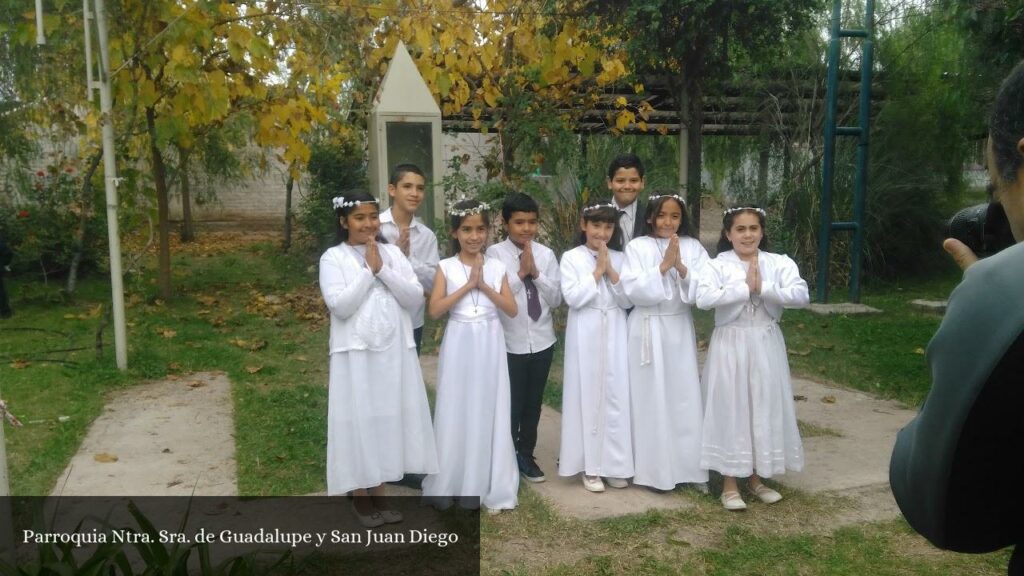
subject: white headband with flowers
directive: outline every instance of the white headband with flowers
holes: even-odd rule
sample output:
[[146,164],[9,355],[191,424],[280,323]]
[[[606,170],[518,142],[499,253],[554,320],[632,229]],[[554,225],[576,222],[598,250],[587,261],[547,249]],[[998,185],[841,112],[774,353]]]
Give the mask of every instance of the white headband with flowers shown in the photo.
[[663,195],[654,195],[649,197],[648,200],[650,202],[662,198],[673,198],[677,200],[684,206],[686,206],[686,199],[677,194],[665,194]]
[[[477,205],[473,207],[461,209],[450,208],[448,212],[450,215],[458,217],[465,217],[470,215],[479,214],[488,210],[488,204],[478,201]],[[463,196],[458,199],[457,204],[468,199]]]
[[610,202],[584,207],[581,212],[584,214],[604,208],[608,208],[617,209],[616,205]]
[[361,204],[378,204],[377,199],[369,200],[346,200],[344,196],[337,196],[332,199],[333,208],[338,209],[357,206]]
[[729,215],[738,212],[748,210],[758,212],[761,216],[766,217],[766,212],[764,209],[757,207],[744,207],[735,207],[724,210],[724,215]]

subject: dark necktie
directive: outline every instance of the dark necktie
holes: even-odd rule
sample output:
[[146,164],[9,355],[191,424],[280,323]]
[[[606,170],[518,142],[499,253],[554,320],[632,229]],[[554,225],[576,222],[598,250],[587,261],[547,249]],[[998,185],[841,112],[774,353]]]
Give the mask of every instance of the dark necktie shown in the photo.
[[527,301],[527,312],[529,317],[534,321],[538,321],[541,315],[541,308],[538,291],[532,278],[533,277],[527,276],[522,280],[526,289]]

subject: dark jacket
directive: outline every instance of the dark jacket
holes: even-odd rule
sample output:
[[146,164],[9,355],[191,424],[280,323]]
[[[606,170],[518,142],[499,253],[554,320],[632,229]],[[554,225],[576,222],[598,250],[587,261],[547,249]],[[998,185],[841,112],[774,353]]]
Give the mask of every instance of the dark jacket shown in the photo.
[[1024,244],[1017,244],[968,268],[960,285],[951,294],[946,315],[928,347],[927,356],[934,384],[919,413],[898,435],[890,463],[890,483],[896,500],[910,525],[938,547],[963,552],[987,552],[1020,542],[1022,520],[1021,475],[1024,469],[1024,346]]

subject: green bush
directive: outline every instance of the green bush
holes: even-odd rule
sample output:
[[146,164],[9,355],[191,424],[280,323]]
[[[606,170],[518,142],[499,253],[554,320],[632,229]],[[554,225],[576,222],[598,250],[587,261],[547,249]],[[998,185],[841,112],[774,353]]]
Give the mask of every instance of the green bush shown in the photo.
[[[13,175],[17,193],[0,200],[0,233],[5,237],[15,253],[12,269],[15,273],[38,273],[45,277],[64,274],[68,271],[75,252],[82,211],[87,210],[86,233],[81,264],[83,270],[95,265],[102,251],[104,221],[83,204],[80,195],[81,181],[74,167],[51,166],[31,173],[23,172]],[[94,186],[91,205],[96,205],[98,193]]]
[[337,141],[323,141],[313,144],[308,167],[310,178],[309,189],[299,203],[298,220],[303,228],[312,238],[316,249],[321,252],[335,243],[336,225],[331,199],[343,191],[353,189],[368,189],[366,148],[364,139],[361,137],[341,142]]

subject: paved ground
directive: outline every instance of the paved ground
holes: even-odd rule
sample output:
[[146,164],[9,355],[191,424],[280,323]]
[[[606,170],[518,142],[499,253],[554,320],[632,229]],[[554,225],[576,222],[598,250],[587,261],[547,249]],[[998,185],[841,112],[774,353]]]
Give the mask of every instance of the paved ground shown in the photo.
[[113,395],[102,413],[92,424],[78,452],[72,459],[53,490],[54,495],[80,496],[137,495],[166,496],[181,495],[227,496],[237,494],[233,410],[229,379],[222,373],[198,373],[135,386]]
[[[189,495],[231,495],[236,493],[232,408],[229,382],[223,374],[197,374],[133,387],[113,397],[105,410],[90,428],[88,435],[53,493],[69,495]],[[777,477],[783,488],[793,488],[808,492],[841,494],[856,499],[856,519],[873,520],[896,516],[898,512],[887,485],[888,460],[896,432],[915,414],[893,402],[876,399],[865,394],[798,379],[793,382],[798,418],[812,430],[805,438],[806,471]],[[692,499],[704,497],[687,490],[661,495],[636,486],[595,495],[584,490],[578,476],[560,479],[555,469],[560,435],[560,413],[544,408],[536,454],[549,479],[544,483],[528,485],[560,512],[569,516],[588,519],[638,513],[657,508],[684,508],[692,505]],[[433,387],[436,373],[436,357],[426,356],[421,360],[427,385]]]

